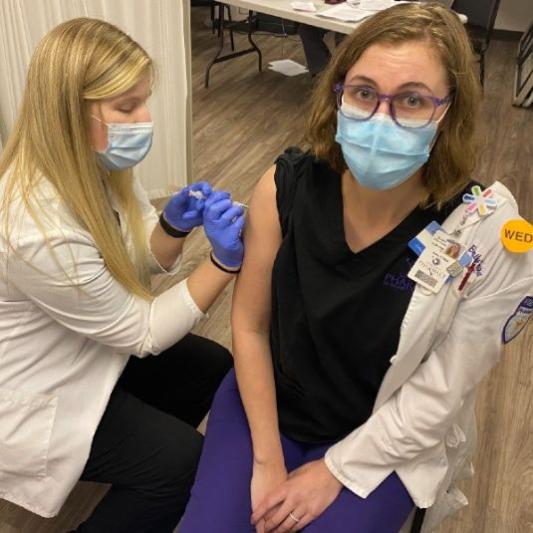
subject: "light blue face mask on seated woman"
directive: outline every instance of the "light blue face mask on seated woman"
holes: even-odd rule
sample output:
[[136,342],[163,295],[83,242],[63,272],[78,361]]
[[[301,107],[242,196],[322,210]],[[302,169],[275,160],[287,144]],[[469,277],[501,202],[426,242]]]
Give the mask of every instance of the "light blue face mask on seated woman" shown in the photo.
[[104,152],[97,152],[98,158],[106,169],[116,171],[126,169],[132,167],[144,159],[148,153],[152,145],[153,135],[153,122],[139,123],[107,123],[92,114],[91,116],[95,119],[107,126],[108,143]]
[[354,178],[364,187],[381,190],[394,188],[405,181],[427,162],[437,131],[438,122],[443,119],[444,113],[438,121],[433,121],[422,127],[417,127],[413,120],[413,128],[401,128],[389,115],[376,114],[367,120],[361,120],[359,109],[343,102],[337,114],[337,131],[335,139],[341,146],[344,159]]

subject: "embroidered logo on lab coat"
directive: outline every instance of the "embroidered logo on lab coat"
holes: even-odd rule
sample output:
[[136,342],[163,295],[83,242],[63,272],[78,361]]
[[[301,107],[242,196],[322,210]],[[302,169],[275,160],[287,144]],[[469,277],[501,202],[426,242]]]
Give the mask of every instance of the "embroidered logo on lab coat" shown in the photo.
[[517,336],[527,324],[528,320],[533,312],[533,296],[526,296],[521,302],[513,314],[507,320],[502,332],[502,342],[505,344],[509,342]]
[[473,262],[473,270],[477,277],[482,276],[483,274],[483,260],[481,255],[478,251],[477,245],[472,244],[468,250],[472,258]]

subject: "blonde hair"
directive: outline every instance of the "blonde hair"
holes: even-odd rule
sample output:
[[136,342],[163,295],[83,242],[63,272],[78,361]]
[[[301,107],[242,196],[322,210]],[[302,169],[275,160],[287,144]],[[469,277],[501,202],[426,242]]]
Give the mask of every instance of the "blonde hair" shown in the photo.
[[334,141],[337,126],[335,84],[343,83],[347,73],[367,48],[377,43],[395,44],[416,41],[425,41],[434,48],[441,60],[447,73],[450,92],[452,96],[451,104],[441,125],[441,130],[423,174],[424,184],[429,193],[430,201],[440,205],[453,197],[462,190],[471,178],[471,174],[475,166],[476,152],[475,130],[481,95],[480,84],[474,68],[475,61],[468,35],[456,14],[438,3],[411,3],[397,5],[378,13],[361,24],[341,44],[321,78],[312,96],[311,111],[307,127],[306,138],[316,157],[325,159],[338,173],[347,169],[340,146]]
[[[139,205],[133,190],[132,170],[104,173],[98,164],[90,135],[90,102],[119,95],[133,87],[146,75],[152,76],[152,61],[143,48],[118,28],[104,21],[87,18],[77,18],[59,25],[41,40],[31,60],[25,90],[19,115],[0,160],[0,178],[5,179],[9,175],[2,207],[4,214],[4,233],[9,241],[8,210],[16,188],[19,192],[25,206],[41,231],[45,232],[43,223],[47,210],[32,192],[42,176],[51,183],[64,203],[84,229],[91,234],[111,274],[129,291],[145,299],[150,299],[146,238]],[[110,203],[107,188],[115,196],[125,213],[135,249],[134,258],[130,257],[120,232],[120,228]]]

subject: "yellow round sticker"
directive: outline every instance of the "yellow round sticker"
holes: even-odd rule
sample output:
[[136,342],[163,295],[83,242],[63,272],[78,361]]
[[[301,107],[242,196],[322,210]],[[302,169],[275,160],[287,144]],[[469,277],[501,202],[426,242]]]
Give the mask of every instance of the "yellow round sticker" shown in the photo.
[[533,225],[525,220],[515,219],[506,222],[503,226],[500,233],[502,243],[507,250],[514,253],[524,253],[533,248]]

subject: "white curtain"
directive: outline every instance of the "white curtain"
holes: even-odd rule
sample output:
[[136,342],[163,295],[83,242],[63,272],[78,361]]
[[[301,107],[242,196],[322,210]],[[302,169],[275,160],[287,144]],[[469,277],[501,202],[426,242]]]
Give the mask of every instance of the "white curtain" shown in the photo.
[[187,128],[190,97],[188,93],[188,65],[186,53],[185,26],[187,21],[184,0],[0,0],[0,150],[12,128],[23,91],[27,69],[33,50],[43,36],[56,25],[71,18],[85,16],[104,19],[118,26],[143,46],[155,61],[158,81],[150,101],[150,108],[155,125],[154,145],[149,155],[139,166],[137,171],[145,188],[151,197],[165,196],[173,187],[186,185],[190,163],[187,159],[190,145]]

